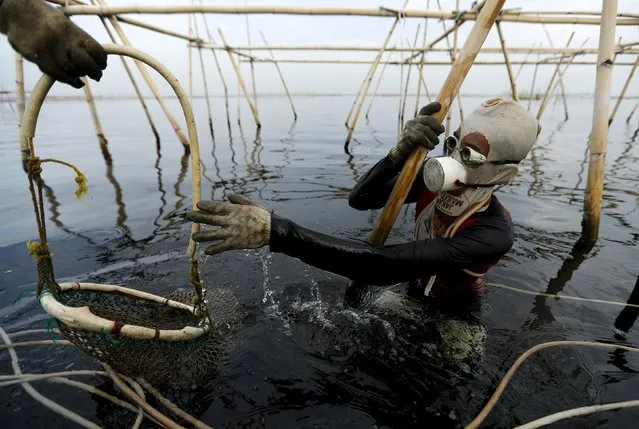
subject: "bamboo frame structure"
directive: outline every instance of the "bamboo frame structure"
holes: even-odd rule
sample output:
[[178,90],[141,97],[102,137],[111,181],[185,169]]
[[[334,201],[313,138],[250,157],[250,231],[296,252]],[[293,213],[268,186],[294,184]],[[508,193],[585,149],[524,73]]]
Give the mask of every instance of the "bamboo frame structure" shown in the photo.
[[589,145],[589,159],[588,176],[584,201],[582,229],[581,239],[585,242],[594,242],[598,238],[602,204],[605,169],[605,159],[607,144],[612,67],[614,62],[613,48],[616,28],[617,0],[608,0],[603,2],[601,24],[599,38],[599,49],[597,71],[595,87],[595,95],[593,121]]

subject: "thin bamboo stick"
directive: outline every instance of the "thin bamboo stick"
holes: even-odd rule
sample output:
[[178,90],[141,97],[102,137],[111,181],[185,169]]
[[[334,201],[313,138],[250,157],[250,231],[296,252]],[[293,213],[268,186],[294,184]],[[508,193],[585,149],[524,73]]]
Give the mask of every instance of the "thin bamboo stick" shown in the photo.
[[[178,123],[168,109],[157,87],[143,64],[139,60],[134,61],[143,77],[146,81],[150,89],[167,117],[180,141],[184,147],[185,153],[189,153],[189,145],[188,140]],[[114,16],[110,16],[109,19],[113,27],[120,37],[125,46],[132,47],[132,44],[120,26],[117,20]],[[101,7],[105,7],[105,0],[97,0]],[[89,6],[69,6],[72,7],[91,7]]]
[[[15,79],[16,87],[16,92],[18,123],[17,122],[18,130],[18,134],[20,136],[26,101],[24,83],[24,74],[23,57],[16,52],[15,57],[15,71],[16,75]],[[27,167],[26,161],[30,153],[27,141],[20,138],[20,148],[23,168],[25,172]]]
[[[255,108],[259,112],[257,97],[255,78],[255,72],[254,67],[253,60],[251,60],[250,65],[252,85],[253,97]],[[251,46],[250,29],[249,20],[248,15],[245,15],[247,38],[248,48],[249,54],[252,54]]]
[[[564,106],[565,115],[565,119],[568,120],[568,107],[565,92],[565,88],[563,80],[563,77],[560,72],[559,78],[559,82]],[[545,24],[541,24],[544,30],[548,40],[551,47],[554,47],[552,40]]]
[[[523,69],[524,65],[522,63],[515,74],[515,81],[517,81],[518,77]],[[526,54],[526,55],[523,60],[524,64],[528,59],[531,53],[533,53],[531,48]],[[536,44],[533,44],[533,48],[535,45]]]
[[[376,70],[381,60],[384,51],[389,42],[392,35],[396,27],[400,20],[400,17],[398,13],[383,43],[382,47],[378,53],[372,65],[364,87],[362,90],[362,96],[355,111],[353,119],[349,126],[344,148],[346,152],[355,127],[358,119],[358,118],[369,88]],[[405,0],[403,7],[404,9],[410,0]]]
[[[410,84],[410,77],[412,69],[412,65],[409,65],[408,68],[406,83],[404,91],[404,95],[401,110],[400,123],[404,123],[404,117],[409,84]],[[418,24],[414,39],[413,45],[415,46],[417,45],[417,41],[421,27],[421,24]],[[419,80],[418,82],[418,88],[419,86]]]
[[402,89],[403,89],[404,75],[404,66],[403,61],[400,66],[400,70],[399,89],[398,91],[399,99],[398,109],[397,122],[396,137],[400,135],[401,129],[401,110],[403,94]]
[[[223,86],[224,95],[225,99],[225,103],[227,118],[227,125],[230,133],[231,126],[230,117],[229,98],[228,89],[217,55],[214,49],[211,49],[218,72],[220,76],[221,82]],[[202,17],[207,35],[210,42],[214,41],[213,40],[212,34],[208,25],[206,15],[202,14]],[[200,4],[202,4],[202,0],[200,0]]]
[[633,67],[630,72],[628,77],[614,107],[609,119],[609,125],[611,124],[623,99],[633,77],[639,63],[639,56],[638,56]]
[[632,110],[626,120],[626,123],[628,123],[635,112],[639,106],[639,102],[637,102]]
[[530,110],[532,101],[534,97],[535,84],[538,70],[539,66],[539,60],[540,54],[537,54],[537,62],[535,65],[531,87],[531,89],[529,95],[527,110],[531,111]]
[[617,7],[617,0],[603,1],[599,41],[599,48],[597,72],[595,87],[595,93],[593,121],[589,145],[590,146],[589,155],[590,159],[584,205],[581,241],[594,242],[598,239],[605,170],[605,156],[607,147],[609,110],[610,104],[611,79],[613,62],[613,46],[614,42]]
[[[438,96],[438,100],[441,104],[442,109],[433,116],[441,121],[450,107],[455,96],[472,65],[477,54],[506,0],[488,0],[482,9],[477,20],[455,62]],[[414,150],[405,164],[383,210],[381,215],[378,219],[369,239],[372,245],[382,245],[386,239],[416,177],[418,171],[427,153],[426,149],[420,146]]]
[[[197,13],[222,14],[269,14],[292,15],[345,16],[398,17],[399,11],[386,8],[315,7],[264,6],[245,5],[241,6],[203,5],[169,5],[165,6],[143,5],[97,6],[68,6],[60,9],[67,15],[101,15],[108,16],[126,14],[174,14]],[[505,22],[567,24],[579,24],[598,25],[602,22],[598,17],[594,18],[563,16],[547,16],[537,15],[529,16],[511,12],[505,12],[501,19]],[[459,13],[455,11],[434,11],[417,9],[415,10],[401,10],[402,16],[408,18],[418,18],[455,19]],[[635,26],[639,24],[639,18],[618,18],[615,25],[624,25]],[[478,13],[473,11],[465,11],[464,20],[477,21]]]
[[[187,46],[188,52],[188,75],[189,97],[189,101],[193,104],[193,90],[192,55],[192,48],[189,46]],[[193,33],[192,20],[192,14],[188,14],[188,28],[189,38],[192,38]],[[191,0],[191,4],[194,2]]]
[[[450,32],[447,33],[447,29],[446,24],[443,19],[441,21],[442,27],[444,31],[446,43],[447,48],[449,49],[449,53],[451,60],[451,64],[454,63],[455,53],[451,50],[451,46],[448,35],[449,37]],[[452,109],[449,109],[446,116],[445,133],[444,137],[446,138],[449,136],[450,132],[452,116]],[[440,0],[437,1],[438,10],[443,10],[441,6]],[[456,28],[455,24],[452,28]]]
[[[388,64],[386,62],[382,68],[379,76],[370,102],[367,110],[365,114],[365,118],[368,119],[370,111],[372,107],[372,105],[380,87],[384,73]],[[390,57],[391,53],[387,53],[387,57]]]
[[[228,45],[225,39],[222,31],[218,27],[218,31],[223,45],[227,47],[227,51],[230,60],[238,78],[238,82],[244,94],[249,105],[257,126],[257,128],[261,128],[261,124],[258,113],[256,108],[251,101],[251,99],[245,85],[237,63],[233,57],[231,50]],[[238,107],[239,105],[239,98],[238,100]],[[239,121],[239,114],[238,119]]]
[[[140,102],[151,127],[153,133],[159,145],[160,138],[159,134],[151,116],[150,112],[133,74],[125,58],[123,55],[120,59],[127,74],[133,86],[135,92]],[[104,19],[101,15],[100,19],[109,37],[113,43],[117,43],[117,39],[109,27],[105,17]],[[95,4],[95,0],[91,0],[91,4]]]
[[374,61],[371,63],[371,67],[369,67],[363,80],[359,88],[356,96],[352,104],[346,119],[345,121],[345,125],[348,129],[349,125],[349,122],[360,98],[364,87],[370,75]]
[[99,118],[93,95],[89,84],[89,80],[83,77],[82,80],[85,84],[83,88],[84,90],[86,100],[89,106],[90,111],[98,139],[100,145],[102,146],[107,144],[108,142],[104,134]]
[[[559,73],[560,68],[563,62],[563,57],[561,57],[558,64],[557,64],[548,86],[546,91],[541,102],[537,115],[537,119],[540,119],[546,106],[549,95],[551,91],[554,87],[554,82]],[[570,36],[566,44],[567,47],[571,42],[574,36],[575,32],[573,31]]]
[[[424,30],[422,44],[423,49],[421,53],[419,68],[418,85],[416,97],[415,109],[414,116],[417,116],[419,109],[419,105],[421,94],[421,87],[422,89],[421,81],[423,78],[423,69],[426,51],[427,47],[426,44],[428,28],[428,18],[425,18],[424,26]],[[427,0],[426,8],[428,9],[430,4],[430,0]],[[384,64],[384,69],[386,68],[387,64]],[[390,52],[389,55],[390,58]]]
[[500,23],[498,20],[495,24],[500,42],[501,44],[505,63],[511,87],[512,96],[514,101],[519,102],[519,97],[516,85],[514,74],[513,74],[508,54],[506,47],[504,38]]
[[[459,26],[454,24],[453,43],[453,49],[451,58],[451,62],[454,63],[458,53],[458,32]],[[460,117],[460,121],[464,120],[462,95],[460,90],[457,95],[457,102],[459,110]],[[460,0],[456,0],[456,10],[459,10],[460,6]]]
[[[285,81],[283,75],[277,62],[278,61],[274,61],[274,64],[276,68],[281,81],[291,106],[295,122],[297,119],[297,115],[292,98]],[[260,34],[265,45],[267,45],[267,42],[261,30],[260,29]],[[271,57],[274,59],[274,57],[273,52],[270,52]]]
[[[210,100],[206,72],[202,52],[202,48],[198,47],[198,52],[202,75],[206,102],[208,115],[209,119],[209,128],[212,136],[214,139],[213,117]],[[199,29],[195,17],[193,17],[193,24],[195,35],[199,39]]]

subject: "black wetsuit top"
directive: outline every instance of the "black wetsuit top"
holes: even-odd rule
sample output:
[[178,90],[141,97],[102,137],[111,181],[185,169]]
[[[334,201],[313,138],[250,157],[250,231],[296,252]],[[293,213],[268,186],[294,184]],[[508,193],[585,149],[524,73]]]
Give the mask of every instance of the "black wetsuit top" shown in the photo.
[[[464,268],[471,269],[483,266],[492,266],[511,248],[514,238],[512,222],[507,212],[493,195],[486,210],[473,215],[468,226],[460,229],[454,237],[412,241],[407,243],[381,246],[373,246],[363,241],[334,237],[304,228],[289,220],[272,214],[270,249],[299,259],[315,267],[347,277],[354,281],[374,285],[391,285],[433,275],[461,272]],[[350,193],[349,205],[358,210],[378,209],[384,206],[401,171],[402,165],[394,166],[388,155],[374,165],[359,181]],[[405,203],[415,203],[422,192],[426,191],[423,181],[417,177]]]

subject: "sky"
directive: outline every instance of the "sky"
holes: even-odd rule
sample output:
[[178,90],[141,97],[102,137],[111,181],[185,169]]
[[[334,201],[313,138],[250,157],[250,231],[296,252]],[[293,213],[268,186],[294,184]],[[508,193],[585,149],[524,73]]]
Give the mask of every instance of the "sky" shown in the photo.
[[[278,15],[249,15],[251,45],[262,45],[261,30],[270,45],[359,45],[380,47],[392,24],[393,18]],[[292,93],[355,94],[370,66],[365,64],[300,64],[282,63],[281,69]],[[175,74],[184,86],[188,89],[188,42],[125,24],[121,25],[134,46],[161,61]],[[472,67],[462,87],[462,93],[498,95],[507,95],[510,87],[505,66],[477,66]],[[382,6],[400,9],[405,0],[263,0],[215,1],[205,0],[204,4],[235,5],[239,4],[258,5],[368,7]],[[96,96],[133,96],[133,89],[118,58],[110,57],[108,68],[102,81],[91,86]],[[573,30],[575,34],[571,47],[580,46],[587,38],[586,47],[597,48],[600,28],[594,25],[549,24],[547,28],[555,46],[564,46]],[[549,47],[542,24],[505,23],[502,27],[508,47],[530,47],[534,44]],[[209,14],[206,19],[217,41],[217,28],[222,29],[229,45],[247,45],[246,16]],[[601,0],[528,1],[520,0],[506,0],[505,8],[522,8],[526,10],[601,10]],[[567,93],[593,94],[595,84],[595,65],[574,65],[569,68],[564,77]],[[257,94],[284,92],[274,66],[269,63],[255,63]],[[14,54],[4,36],[0,35],[0,90],[14,90]],[[373,59],[377,52],[293,52],[277,51],[276,58],[300,58]],[[129,17],[186,34],[189,28],[187,15],[128,15]],[[410,18],[399,23],[388,46],[408,46],[413,41],[418,24],[423,29],[424,19]],[[101,43],[111,43],[99,19],[94,16],[73,16],[73,20]],[[450,66],[425,66],[424,76],[432,92],[438,91],[450,70]],[[211,52],[203,51],[210,94],[221,95],[223,91]],[[400,66],[387,66],[379,92],[396,93],[400,90]],[[237,92],[237,78],[225,51],[217,51],[231,93]],[[613,71],[612,94],[618,94],[632,68],[628,66],[616,66]],[[109,0],[109,5],[144,4],[190,4],[192,0]],[[639,26],[617,26],[616,39],[622,38],[622,44],[639,40]],[[195,95],[203,95],[202,76],[197,51],[193,50],[193,90]],[[525,66],[516,82],[521,92],[530,90],[534,66]],[[554,70],[554,66],[539,67],[536,92],[543,91]],[[25,64],[25,80],[27,89],[32,87],[41,74],[34,64]],[[635,0],[618,0],[618,11],[639,13],[639,3]],[[62,85],[56,85],[50,94],[62,96],[82,95],[81,91]],[[430,19],[427,40],[431,40],[442,33],[442,22]],[[460,47],[474,24],[472,20],[462,26],[459,33]],[[493,27],[484,47],[499,47],[499,40]],[[426,8],[427,0],[410,0],[407,9]],[[637,95],[639,91],[639,78],[635,78],[628,91],[628,95]],[[249,64],[241,63],[241,74],[250,86]],[[480,54],[479,60],[502,60],[501,54]],[[455,0],[440,0],[444,10],[455,10]],[[429,53],[426,59],[447,60],[447,53]],[[170,88],[155,75],[163,94],[171,94]],[[633,55],[617,56],[617,61],[634,62]],[[202,38],[206,38],[201,14],[197,19]],[[469,7],[471,0],[461,0],[461,9]],[[437,9],[437,0],[430,0],[430,9]],[[407,54],[394,53],[392,59],[398,59]],[[596,61],[595,54],[581,58]],[[151,95],[146,85],[141,85],[145,94]],[[267,57],[269,53],[262,51],[255,55]],[[134,70],[138,81],[142,81],[138,71]],[[524,59],[522,55],[510,59]],[[438,46],[446,47],[444,40]]]

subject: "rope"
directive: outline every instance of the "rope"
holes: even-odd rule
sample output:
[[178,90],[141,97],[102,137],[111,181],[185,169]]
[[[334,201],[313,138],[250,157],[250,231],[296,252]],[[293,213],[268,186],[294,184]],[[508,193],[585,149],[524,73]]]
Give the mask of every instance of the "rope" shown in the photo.
[[[598,343],[585,341],[555,341],[538,344],[532,347],[522,354],[515,362],[504,376],[493,394],[477,416],[464,429],[476,429],[482,423],[498,401],[506,387],[518,369],[530,356],[539,351],[547,348],[559,346],[582,346],[609,349],[620,349],[632,352],[639,352],[639,348],[615,344]],[[568,410],[563,412],[561,419],[580,415],[578,409]],[[639,401],[630,401],[634,403]],[[596,412],[596,409],[591,412]]]
[[486,283],[486,285],[494,287],[518,292],[524,294],[536,296],[542,296],[552,298],[582,301],[605,304],[631,307],[635,308],[639,308],[639,304],[635,304],[622,302],[579,297],[575,296],[568,295],[564,295],[550,294],[539,292],[530,291],[502,284],[496,283]]

